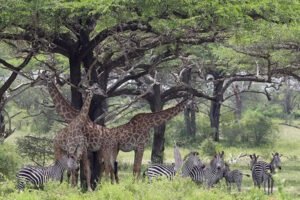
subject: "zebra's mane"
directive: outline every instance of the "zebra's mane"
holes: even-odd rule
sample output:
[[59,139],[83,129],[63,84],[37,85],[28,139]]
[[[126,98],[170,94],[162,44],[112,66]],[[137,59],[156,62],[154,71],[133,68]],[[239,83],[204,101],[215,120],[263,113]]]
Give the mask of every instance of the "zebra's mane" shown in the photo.
[[183,158],[183,161],[186,161],[188,158],[189,157],[192,155],[194,156],[199,155],[199,153],[195,151],[193,151],[189,153]]

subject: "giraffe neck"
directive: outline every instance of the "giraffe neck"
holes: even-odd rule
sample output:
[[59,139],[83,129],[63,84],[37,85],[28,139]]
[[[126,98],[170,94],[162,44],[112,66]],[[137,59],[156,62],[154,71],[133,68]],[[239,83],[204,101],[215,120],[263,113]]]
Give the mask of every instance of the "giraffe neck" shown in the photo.
[[68,123],[72,121],[79,113],[79,111],[73,108],[70,104],[62,95],[56,86],[54,82],[51,81],[50,83],[49,81],[47,85],[48,91],[52,99],[57,113]]
[[151,127],[158,126],[168,121],[175,116],[184,110],[186,102],[185,100],[175,106],[158,112],[153,113],[149,113],[143,114],[145,116],[141,117],[141,121],[144,122],[143,125],[146,124],[147,127]]
[[80,118],[84,120],[87,120],[89,118],[88,115],[92,99],[93,95],[94,94],[90,91],[89,91],[84,101],[84,103],[82,107],[78,116]]

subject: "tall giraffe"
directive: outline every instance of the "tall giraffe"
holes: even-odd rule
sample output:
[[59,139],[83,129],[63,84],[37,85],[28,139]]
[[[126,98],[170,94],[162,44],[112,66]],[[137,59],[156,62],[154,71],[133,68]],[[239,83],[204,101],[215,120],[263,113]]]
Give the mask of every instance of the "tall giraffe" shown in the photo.
[[[111,171],[106,171],[114,168],[109,167],[112,161],[115,161],[118,154],[119,150],[126,152],[134,150],[135,154],[133,172],[134,176],[139,177],[140,174],[141,164],[145,146],[148,141],[150,137],[149,130],[151,128],[162,124],[166,122],[179,113],[184,110],[185,106],[190,106],[194,101],[183,101],[175,106],[165,110],[153,113],[141,113],[136,115],[127,123],[123,125],[113,128],[107,128],[96,124],[91,121],[87,123],[87,129],[88,138],[89,150],[96,151],[102,148],[102,153],[105,166],[106,175],[109,172],[111,173],[111,177],[113,177]],[[67,104],[64,103],[59,105],[55,105],[57,113],[67,121],[71,121],[77,116],[76,112],[72,112],[72,107],[69,103]],[[52,102],[66,102],[65,99],[57,99]],[[61,94],[59,95],[50,96],[53,98],[64,98]],[[48,87],[56,87],[52,81],[53,84],[47,84]],[[113,158],[110,157],[111,155],[109,151],[112,149],[113,151]],[[60,92],[57,88],[56,89],[52,88],[53,91]],[[64,114],[63,112],[69,113],[69,115]],[[115,177],[117,181],[118,181],[118,177]],[[53,80],[48,80],[49,82]]]
[[[87,137],[88,147],[88,151],[100,151],[99,156],[99,160],[102,164],[102,158],[104,162],[104,167],[106,178],[110,172],[111,180],[113,183],[114,179],[114,168],[112,162],[112,148],[116,145],[114,137],[110,132],[108,128],[99,125],[92,122],[89,117],[83,129],[84,133]],[[54,77],[46,73],[42,73],[36,82],[37,85],[43,85],[47,86],[49,94],[52,99],[57,113],[63,118],[65,122],[73,122],[71,121],[79,115],[79,111],[73,108],[70,104],[62,95],[56,86],[53,79]],[[118,179],[115,180],[118,182]]]
[[54,142],[55,158],[60,159],[63,155],[68,154],[72,156],[72,158],[78,161],[82,159],[84,163],[84,167],[85,175],[87,180],[88,188],[91,192],[91,187],[90,182],[91,174],[89,164],[87,151],[88,145],[86,132],[85,130],[86,124],[89,120],[88,114],[93,94],[100,94],[98,95],[104,94],[98,88],[97,86],[93,85],[88,91],[88,93],[86,97],[83,105],[79,113],[68,125],[68,126],[59,131],[54,138]]
[[117,149],[114,149],[114,159],[116,159],[119,150],[124,152],[128,152],[133,150],[135,153],[133,171],[134,176],[138,178],[140,176],[141,166],[144,150],[147,143],[150,137],[150,133],[149,132],[152,127],[158,126],[168,121],[175,116],[184,110],[188,106],[194,106],[193,101],[185,99],[180,103],[175,106],[158,112],[150,113],[140,113],[136,115],[127,123],[118,127],[111,128],[113,135],[115,135],[118,140],[118,144]]

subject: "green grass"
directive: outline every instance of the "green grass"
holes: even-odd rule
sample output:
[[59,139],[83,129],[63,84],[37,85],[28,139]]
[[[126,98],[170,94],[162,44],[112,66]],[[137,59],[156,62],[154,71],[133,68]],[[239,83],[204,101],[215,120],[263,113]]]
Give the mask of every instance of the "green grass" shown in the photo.
[[[300,199],[300,168],[299,164],[300,146],[300,130],[295,128],[284,126],[279,126],[278,140],[271,146],[266,146],[253,148],[229,147],[222,145],[225,152],[225,160],[229,160],[231,156],[235,157],[242,153],[256,153],[262,156],[264,160],[271,160],[271,153],[277,151],[283,154],[282,161],[282,170],[275,175],[275,190],[273,195],[269,196],[263,194],[263,190],[254,189],[251,177],[244,177],[242,193],[238,193],[235,186],[230,193],[226,189],[224,181],[215,188],[211,190],[207,190],[200,186],[195,184],[189,180],[177,177],[171,182],[167,180],[155,181],[151,184],[148,184],[147,181],[139,181],[133,184],[132,177],[132,165],[134,156],[133,152],[128,153],[120,152],[118,159],[119,163],[120,184],[116,185],[112,185],[104,182],[93,193],[82,193],[79,188],[71,188],[65,183],[60,185],[56,183],[47,184],[44,191],[28,190],[20,194],[15,191],[13,181],[0,182],[0,199],[32,200],[37,199],[107,199],[124,199],[128,200],[133,199],[156,199],[168,199],[172,200],[183,199],[237,199]],[[240,159],[237,163],[232,165],[232,169],[236,168],[240,169],[245,173],[250,174],[248,156]],[[173,155],[173,148],[170,147],[165,150],[166,163],[174,162]],[[143,160],[143,170],[150,161],[151,150],[146,149]],[[198,149],[185,149],[181,148],[180,150],[183,156],[192,150],[200,150]],[[201,159],[208,162],[210,157],[200,154]]]

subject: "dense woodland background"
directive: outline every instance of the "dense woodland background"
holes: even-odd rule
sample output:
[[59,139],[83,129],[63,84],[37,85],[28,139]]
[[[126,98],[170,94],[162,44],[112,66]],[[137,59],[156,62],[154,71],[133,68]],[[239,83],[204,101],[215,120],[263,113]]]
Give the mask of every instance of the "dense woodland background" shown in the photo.
[[[227,0],[97,0],[68,1],[64,0],[43,1],[39,0],[0,0],[0,131],[0,160],[11,160],[6,164],[0,162],[0,173],[7,177],[13,177],[18,167],[30,161],[44,166],[52,157],[51,139],[60,128],[66,125],[56,113],[46,88],[32,85],[42,71],[47,70],[56,74],[56,81],[62,93],[76,109],[81,109],[83,98],[80,90],[88,78],[89,84],[98,83],[108,97],[94,96],[90,112],[90,118],[103,126],[114,127],[126,123],[135,114],[143,112],[156,112],[175,105],[184,97],[192,95],[199,108],[198,114],[191,110],[186,110],[166,124],[154,128],[151,141],[148,146],[151,152],[151,162],[162,162],[167,159],[164,150],[176,141],[181,148],[198,149],[209,156],[216,150],[233,147],[244,148],[254,148],[274,147],[277,141],[282,139],[280,130],[283,125],[299,129],[300,106],[299,101],[300,59],[300,2],[296,0],[243,0],[239,1]],[[17,154],[21,154],[23,158],[19,158]]]

